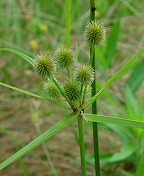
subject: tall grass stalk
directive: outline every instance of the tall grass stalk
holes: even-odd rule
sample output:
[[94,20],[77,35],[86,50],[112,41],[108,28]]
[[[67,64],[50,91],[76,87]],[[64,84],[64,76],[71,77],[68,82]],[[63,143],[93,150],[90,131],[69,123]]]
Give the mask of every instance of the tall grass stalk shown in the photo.
[[[93,122],[93,140],[94,150],[95,166],[95,172],[96,176],[100,176],[100,169],[99,156],[99,152],[98,135],[98,127],[97,122]],[[95,47],[91,46],[90,49],[90,61],[92,66],[95,71],[96,74],[96,64],[95,51]],[[95,21],[95,15],[96,7],[95,0],[90,0],[90,21]],[[96,93],[96,75],[95,73],[95,78],[92,84],[92,98]],[[95,100],[92,105],[92,114],[97,114],[97,103]]]
[[71,0],[66,0],[66,45],[69,47],[71,43]]

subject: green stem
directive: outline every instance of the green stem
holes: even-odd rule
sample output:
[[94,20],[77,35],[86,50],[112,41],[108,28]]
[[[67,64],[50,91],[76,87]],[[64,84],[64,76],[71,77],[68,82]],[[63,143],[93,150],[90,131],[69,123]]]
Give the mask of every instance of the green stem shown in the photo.
[[71,40],[71,0],[66,0],[66,45],[69,46],[70,46]]
[[23,175],[25,176],[29,176],[27,168],[24,162],[24,159],[22,157],[20,160],[20,164],[23,171]]
[[80,98],[80,106],[82,106],[83,94],[83,87],[84,85],[82,81],[81,85]]
[[82,176],[86,176],[86,167],[85,156],[85,152],[84,137],[83,123],[83,119],[79,114],[78,119],[78,123],[79,137],[80,152],[81,160],[81,162]]
[[82,106],[85,102],[85,100],[87,92],[87,83],[84,88],[83,98],[82,102]]
[[55,84],[58,88],[62,95],[66,100],[72,109],[73,109],[73,108],[70,101],[66,95],[65,94],[61,86],[57,80],[55,79],[57,78],[52,77],[52,79]]
[[[100,176],[100,169],[99,156],[99,152],[98,135],[98,129],[97,122],[93,122],[93,139],[94,151],[95,167],[95,174],[96,176]],[[91,64],[96,74],[96,64],[95,51],[95,47],[90,47],[90,58]],[[94,21],[95,19],[95,12],[96,8],[95,4],[95,0],[90,0],[90,21]],[[96,76],[95,74],[95,78],[92,84],[92,98],[96,93]],[[92,114],[97,114],[97,103],[95,100],[92,105]]]
[[[51,169],[53,176],[58,176],[57,170],[56,169],[53,163],[52,159],[50,155],[50,153],[45,143],[42,143],[42,147],[46,156],[48,161],[49,161]],[[40,135],[41,133],[40,129],[38,124],[34,124],[36,128],[37,134]]]

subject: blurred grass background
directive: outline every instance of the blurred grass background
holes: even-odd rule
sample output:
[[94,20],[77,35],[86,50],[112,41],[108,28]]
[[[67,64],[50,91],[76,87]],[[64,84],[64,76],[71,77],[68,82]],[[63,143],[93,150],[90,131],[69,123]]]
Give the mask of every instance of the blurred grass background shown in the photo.
[[[89,50],[85,43],[83,34],[85,26],[89,20],[89,2],[86,0],[47,0],[0,0],[0,48],[6,47],[17,49],[33,57],[43,51],[47,51],[53,54],[56,48],[61,45],[70,45],[75,50],[77,43],[79,54],[79,58],[80,62],[87,62],[89,58]],[[136,52],[144,46],[144,0],[97,0],[96,3],[97,10],[96,15],[97,20],[101,20],[106,27],[107,33],[107,39],[104,46],[96,49],[97,65],[98,89],[100,89],[104,82],[132,57]],[[42,101],[36,100],[4,88],[0,87],[1,98],[0,99],[0,119],[1,125],[23,141],[23,143],[27,143],[36,136],[35,130],[32,119],[37,116],[42,132],[52,125],[66,114],[63,110],[57,109],[49,103]],[[117,127],[100,125],[100,147],[102,167],[102,172],[105,176],[112,175],[130,176],[137,171],[139,157],[143,154],[143,150],[139,150],[143,143],[143,131]],[[102,113],[108,115],[124,116],[127,118],[144,120],[144,61],[142,57],[122,79],[106,91],[103,97],[99,98],[98,103],[98,114]],[[80,170],[79,151],[75,137],[77,135],[75,123],[73,126],[65,130],[49,141],[47,145],[52,155],[55,164],[60,176],[80,175]],[[16,55],[6,52],[0,51],[0,81],[28,90],[35,92],[41,91],[42,85],[42,79],[36,75],[31,67]],[[25,162],[28,167],[29,175],[43,176],[52,174],[46,168],[30,155],[25,157]],[[0,157],[0,162],[6,158],[17,149],[11,138],[1,132],[0,142],[1,146]],[[91,125],[86,125],[86,142],[88,170],[88,175],[94,175],[92,151],[92,140]],[[12,175],[23,175],[18,162],[2,172],[2,176]],[[36,153],[44,163],[48,163],[40,147],[36,151]],[[59,75],[59,79],[63,79],[63,75]]]

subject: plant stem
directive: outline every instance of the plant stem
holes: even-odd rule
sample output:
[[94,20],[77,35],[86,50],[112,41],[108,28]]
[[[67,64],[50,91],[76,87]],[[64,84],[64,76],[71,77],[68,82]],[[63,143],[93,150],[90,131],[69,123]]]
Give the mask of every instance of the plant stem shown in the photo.
[[83,98],[82,102],[82,106],[85,102],[85,101],[87,90],[87,83],[84,88]]
[[66,0],[66,45],[69,46],[70,46],[71,40],[71,0]]
[[79,137],[80,152],[81,158],[81,162],[82,176],[86,176],[86,168],[85,155],[85,151],[84,140],[84,136],[83,123],[83,119],[79,114],[78,119],[78,123]]
[[[98,129],[97,122],[93,122],[93,139],[94,151],[95,167],[95,174],[96,176],[100,176],[100,169],[99,156],[99,152],[98,135]],[[95,70],[95,74],[96,74],[96,66],[95,53],[95,47],[90,47],[90,58],[91,64],[94,70]],[[94,21],[95,19],[95,10],[96,12],[95,0],[90,0],[90,21]],[[95,78],[92,84],[92,98],[96,93],[96,75],[95,76]],[[95,100],[92,105],[92,114],[97,114],[97,103]]]
[[58,88],[62,95],[68,103],[72,109],[73,109],[73,108],[70,101],[66,95],[65,94],[61,86],[57,80],[55,79],[57,78],[52,77],[52,79],[55,84]]
[[83,87],[84,85],[82,81],[81,85],[80,98],[80,106],[82,106],[83,94]]

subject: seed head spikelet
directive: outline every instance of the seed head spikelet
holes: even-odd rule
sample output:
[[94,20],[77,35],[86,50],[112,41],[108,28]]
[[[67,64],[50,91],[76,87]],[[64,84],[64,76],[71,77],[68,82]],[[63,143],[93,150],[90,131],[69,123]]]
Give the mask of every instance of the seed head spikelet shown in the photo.
[[58,67],[63,68],[67,68],[74,65],[75,59],[74,53],[70,48],[62,47],[64,46],[60,47],[56,50],[55,55],[54,57],[58,66]]
[[54,59],[51,57],[52,56],[46,53],[41,53],[40,55],[36,56],[34,64],[34,67],[37,73],[41,76],[46,78],[51,76],[55,73],[56,69],[56,65]]
[[57,87],[53,82],[49,80],[46,84],[45,82],[43,89],[47,94],[50,98],[58,98],[60,95],[60,93]]
[[64,87],[64,91],[67,96],[70,100],[71,101],[79,100],[80,96],[80,87],[79,83],[75,80],[73,79],[69,79],[69,80],[65,82]]
[[75,73],[75,78],[78,82],[86,84],[92,83],[92,82],[94,78],[94,72],[91,66],[92,65],[85,64],[81,64],[83,65],[80,65],[76,68]]
[[85,34],[84,32],[86,42],[87,42],[89,46],[98,46],[102,45],[106,37],[106,30],[102,23],[99,21],[91,21],[93,22],[89,22],[86,27],[85,30]]

